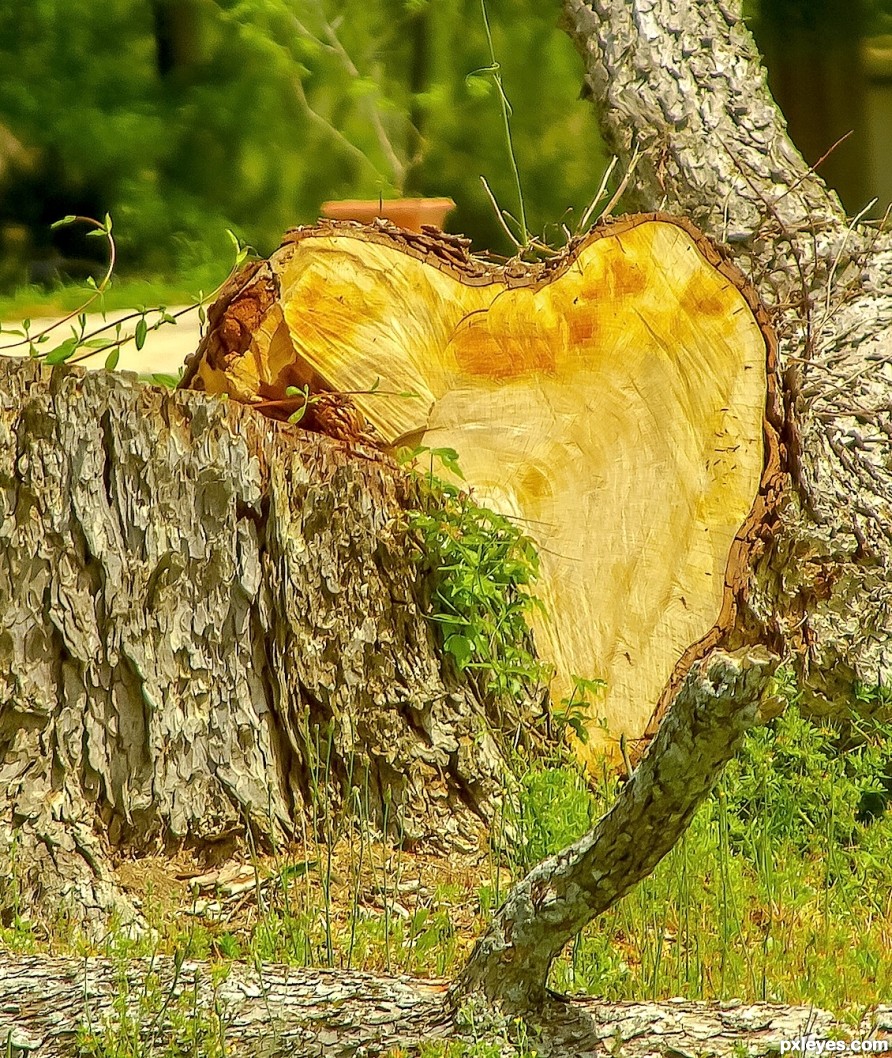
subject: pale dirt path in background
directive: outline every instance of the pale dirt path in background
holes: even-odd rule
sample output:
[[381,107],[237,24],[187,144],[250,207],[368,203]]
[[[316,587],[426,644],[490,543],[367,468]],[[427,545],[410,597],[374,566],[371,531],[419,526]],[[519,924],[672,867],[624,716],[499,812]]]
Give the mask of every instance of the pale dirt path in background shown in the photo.
[[[133,338],[121,346],[117,371],[134,371],[141,374],[160,373],[175,375],[186,359],[197,347],[200,335],[198,311],[196,306],[178,317],[176,324],[163,324],[157,331],[149,330],[142,350],[137,350]],[[131,314],[133,309],[106,313],[105,319],[101,314],[87,314],[87,334],[107,322],[113,323]],[[41,348],[49,351],[71,336],[71,324],[65,323],[55,331]],[[10,347],[17,339],[0,331],[0,355],[22,355],[26,347]],[[78,366],[93,369],[103,369],[108,354],[106,350],[78,361]],[[35,335],[60,318],[33,318],[31,324],[31,335]],[[20,321],[3,320],[3,329],[20,327]],[[132,331],[137,322],[135,318],[125,325],[124,332]],[[113,328],[99,336],[114,338]],[[182,310],[172,306],[167,311],[172,315]],[[151,313],[146,317],[150,326],[156,315]]]

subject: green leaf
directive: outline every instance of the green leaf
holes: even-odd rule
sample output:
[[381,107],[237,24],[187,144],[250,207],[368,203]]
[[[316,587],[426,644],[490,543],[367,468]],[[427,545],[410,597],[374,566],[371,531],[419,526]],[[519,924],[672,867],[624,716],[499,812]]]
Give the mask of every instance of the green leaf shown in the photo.
[[463,669],[469,665],[473,654],[473,644],[467,637],[456,634],[452,634],[447,637],[444,642],[444,648],[455,660],[460,670]]
[[307,411],[309,404],[306,402],[288,417],[288,423],[292,424],[296,424],[302,421]]
[[318,861],[314,860],[307,860],[285,865],[278,873],[278,879],[282,881],[286,881],[293,878],[301,877],[316,867]]
[[152,373],[150,377],[153,383],[159,385],[174,389],[179,385],[180,378],[173,375],[162,373]]
[[466,76],[465,81],[465,85],[470,98],[476,100],[481,100],[486,98],[491,94],[492,88],[492,83],[489,77],[483,76],[479,73],[471,73]]
[[76,221],[77,217],[74,215],[66,215],[66,216],[54,222],[50,225],[50,229],[54,230],[72,223]]
[[75,336],[64,341],[58,346],[49,352],[43,357],[44,361],[47,365],[56,365],[62,363],[70,357],[71,357],[78,347],[78,340]]
[[148,329],[145,318],[141,318],[137,323],[134,336],[136,348],[138,351],[142,349],[145,343]]
[[371,78],[361,76],[352,78],[347,87],[347,92],[350,97],[357,99],[361,99],[373,97],[379,93],[380,89],[376,81]]
[[459,466],[458,461],[459,457],[457,451],[451,448],[444,447],[432,449],[431,454],[439,459],[445,468],[463,480],[465,480],[464,475]]
[[235,234],[231,229],[225,229],[235,249],[235,267],[239,267],[246,259],[248,254],[247,248]]
[[105,361],[105,370],[110,371],[114,371],[119,361],[120,353],[120,347],[117,346],[111,350]]

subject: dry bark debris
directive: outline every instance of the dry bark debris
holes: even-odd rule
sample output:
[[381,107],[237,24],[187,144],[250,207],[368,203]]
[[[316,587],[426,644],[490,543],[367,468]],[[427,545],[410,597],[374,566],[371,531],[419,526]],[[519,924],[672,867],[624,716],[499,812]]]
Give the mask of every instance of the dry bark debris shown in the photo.
[[[139,997],[146,995],[146,975],[155,975],[151,991],[157,1006],[167,1000],[167,1013],[154,1020],[157,1009],[142,1009],[142,1035],[159,1047],[172,1038],[171,1023],[179,1003],[191,1010],[195,994],[210,1034],[222,1029],[227,1054],[324,1058],[418,1054],[420,1044],[438,1040],[501,1043],[505,1056],[513,1053],[510,1042],[519,1029],[514,1020],[468,1007],[456,1015],[446,1006],[444,982],[392,978],[347,971],[315,970],[266,965],[261,970],[231,963],[223,980],[202,963],[185,962],[178,969],[169,957],[135,961],[123,968],[108,960],[0,955],[0,1045],[11,1058],[68,1058],[79,1053],[79,1039],[119,1020],[121,995],[130,996],[132,1018],[140,1018]],[[777,1054],[781,1042],[813,1034],[817,1039],[892,1038],[892,1007],[878,1007],[866,1014],[859,1025],[841,1024],[824,1010],[762,1003],[712,1003],[683,1001],[607,1003],[580,997],[550,1006],[546,1013],[525,1023],[529,1044],[543,1058],[578,1058],[600,1054],[626,1058],[739,1054],[741,1045],[753,1056]]]
[[740,272],[686,220],[647,213],[603,225],[544,262],[501,265],[471,257],[464,242],[430,231],[419,238],[382,222],[372,227],[327,222],[291,232],[270,260],[246,266],[212,311],[210,331],[189,366],[184,384],[240,399],[273,416],[286,417],[305,401],[304,423],[335,436],[352,436],[394,452],[407,442],[457,451],[464,481],[480,503],[517,519],[539,546],[542,572],[536,590],[545,608],[532,614],[538,652],[556,671],[551,687],[553,701],[573,697],[578,676],[607,682],[587,712],[588,741],[579,752],[594,765],[604,748],[652,734],[693,662],[743,627],[736,619],[750,565],[771,534],[781,481],[781,451],[776,437],[784,419],[774,393],[774,335],[759,302]]

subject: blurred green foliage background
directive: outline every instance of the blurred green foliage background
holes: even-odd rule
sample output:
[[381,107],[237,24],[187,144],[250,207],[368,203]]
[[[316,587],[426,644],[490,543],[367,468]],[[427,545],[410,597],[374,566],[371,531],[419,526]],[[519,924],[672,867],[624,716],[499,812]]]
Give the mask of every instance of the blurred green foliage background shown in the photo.
[[[10,75],[0,80],[0,120],[8,143],[0,179],[0,224],[27,227],[30,257],[53,262],[48,224],[67,213],[113,214],[123,270],[186,270],[229,253],[226,226],[268,254],[286,227],[315,219],[323,199],[409,195],[452,196],[458,204],[449,227],[473,233],[478,245],[508,249],[478,176],[485,175],[501,205],[515,213],[518,207],[509,168],[479,0],[31,0],[0,5],[0,56]],[[500,0],[492,28],[505,86],[514,110],[514,135],[534,231],[586,207],[604,165],[594,113],[579,97],[581,66],[567,37],[556,29],[559,1]],[[77,249],[56,239],[55,249],[67,258],[83,252],[82,233],[72,232]]]
[[[287,227],[315,220],[323,199],[407,195],[452,196],[458,205],[447,227],[471,235],[476,247],[511,252],[479,177],[486,176],[500,205],[516,214],[517,201],[479,0],[0,0],[0,288],[90,274],[102,244],[71,228],[50,232],[51,222],[69,213],[113,214],[123,274],[180,275],[224,270],[230,254],[227,226],[266,255]],[[892,155],[892,0],[753,0],[747,7],[770,61],[776,95],[792,111],[804,99],[790,125],[812,161],[850,126],[858,132],[828,165],[852,213],[881,190],[871,172],[892,172],[892,156],[880,164],[865,153],[885,135]],[[512,128],[531,230],[553,240],[562,221],[573,227],[595,191],[606,162],[592,106],[580,98],[582,65],[558,24],[561,0],[489,0],[489,15],[505,90],[513,108]],[[880,92],[879,111],[867,115],[862,44],[866,35],[880,42],[871,82]],[[800,86],[816,76],[827,92]]]

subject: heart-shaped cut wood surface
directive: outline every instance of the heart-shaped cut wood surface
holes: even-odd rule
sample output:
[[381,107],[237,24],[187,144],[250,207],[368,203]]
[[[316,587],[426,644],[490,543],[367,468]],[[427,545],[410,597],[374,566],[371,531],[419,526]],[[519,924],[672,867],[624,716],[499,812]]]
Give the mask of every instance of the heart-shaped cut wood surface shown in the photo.
[[[751,544],[769,503],[770,481],[777,470],[777,445],[764,417],[772,388],[773,343],[756,301],[739,275],[687,222],[650,214],[628,218],[597,230],[543,265],[492,265],[467,256],[459,239],[405,234],[394,229],[329,224],[293,232],[274,257],[244,274],[211,314],[211,330],[189,369],[189,384],[252,403],[283,417],[296,406],[284,398],[289,385],[350,396],[327,410],[334,436],[358,435],[392,448],[406,439],[434,448],[453,447],[476,501],[517,519],[539,546],[543,573],[537,590],[547,610],[534,629],[539,655],[554,665],[553,700],[571,695],[577,677],[607,681],[586,722],[591,736],[582,754],[645,735],[687,666],[731,628]],[[316,424],[326,428],[324,400]]]

